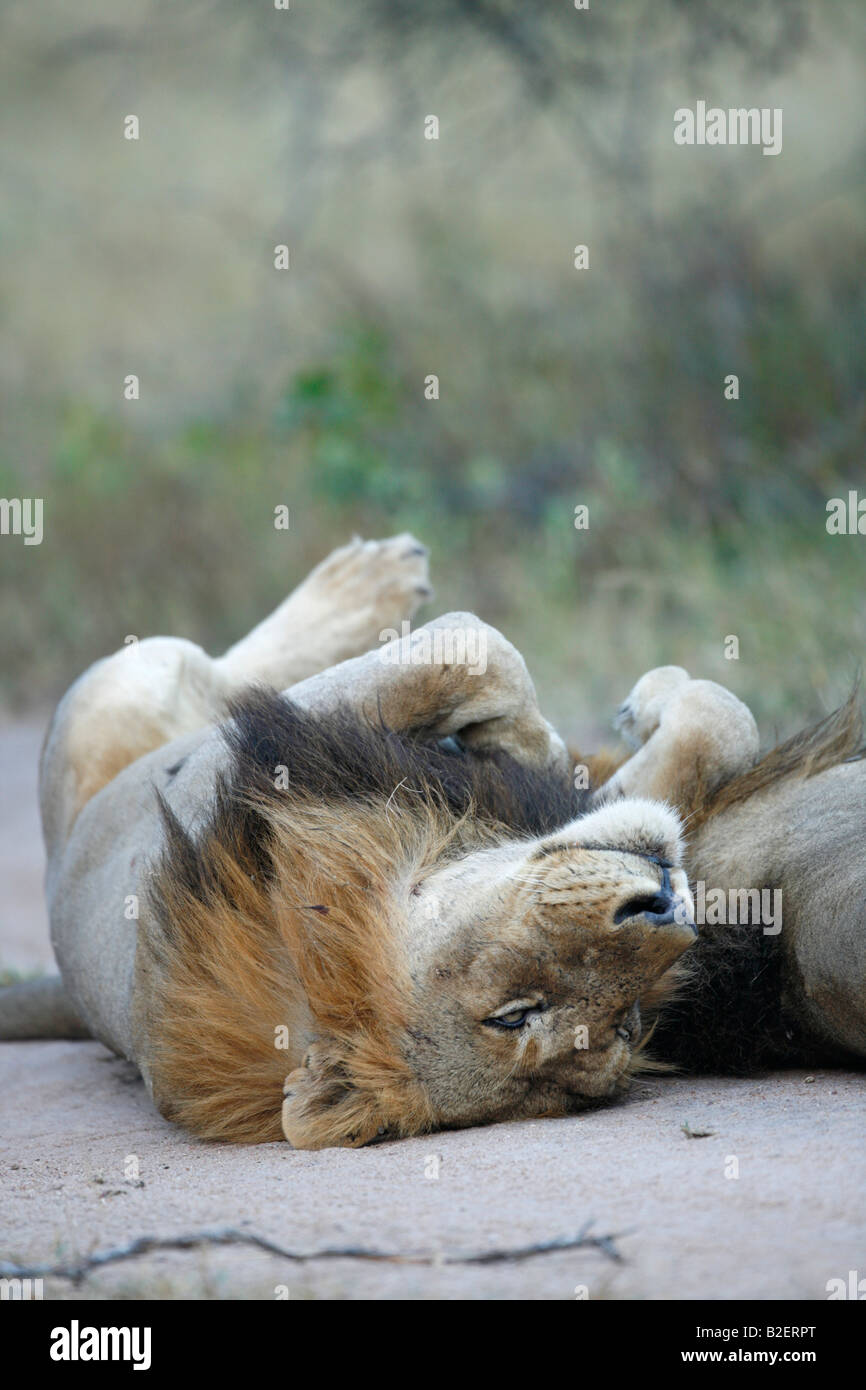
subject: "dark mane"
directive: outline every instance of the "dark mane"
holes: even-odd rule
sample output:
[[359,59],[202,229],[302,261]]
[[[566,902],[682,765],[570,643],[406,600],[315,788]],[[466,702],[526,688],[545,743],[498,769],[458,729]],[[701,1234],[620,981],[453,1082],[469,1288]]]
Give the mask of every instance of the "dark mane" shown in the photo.
[[516,835],[539,835],[551,832],[587,810],[590,792],[575,790],[568,779],[553,780],[548,773],[531,770],[500,750],[469,753],[452,739],[446,745],[394,731],[381,722],[372,722],[347,707],[322,715],[303,710],[282,695],[265,687],[253,687],[229,706],[230,719],[222,730],[234,758],[227,789],[234,799],[256,796],[285,799],[286,792],[275,788],[276,768],[285,767],[290,795],[328,804],[398,802],[409,808],[420,797],[434,801],[456,819],[469,814],[487,824],[501,826]]
[[[199,901],[222,889],[214,880],[204,848],[209,842],[223,846],[244,872],[268,882],[273,871],[274,814],[283,812],[289,803],[361,812],[380,809],[386,803],[397,810],[422,813],[432,809],[443,823],[468,817],[467,838],[472,841],[472,826],[518,836],[551,833],[586,810],[591,793],[524,766],[499,749],[469,754],[451,739],[447,747],[392,730],[380,722],[372,723],[347,706],[324,715],[306,711],[270,687],[254,686],[230,703],[221,731],[233,755],[228,772],[218,777],[209,816],[198,834],[190,834],[178,821],[166,801],[160,796],[165,838],[163,859],[174,881]],[[168,924],[158,902],[153,903],[166,933]]]
[[[781,937],[763,933],[761,921],[705,926],[698,941],[682,960],[683,987],[665,1005],[652,1039],[652,1054],[689,1072],[742,1074],[777,1065],[803,1066],[839,1063],[845,1054],[819,1042],[796,1022],[796,1010],[786,1008]],[[712,818],[787,779],[804,780],[840,763],[864,757],[858,682],[845,704],[822,720],[787,739],[763,756],[752,769],[705,795],[705,799],[689,817],[689,834]]]
[[799,1066],[830,1065],[841,1060],[841,1050],[819,1047],[813,1037],[806,1037],[785,1004],[782,949],[778,935],[764,935],[760,921],[704,927],[700,938],[680,962],[681,982],[677,991],[662,1007],[649,1049],[651,1056],[688,1074],[743,1075],[780,1065]]

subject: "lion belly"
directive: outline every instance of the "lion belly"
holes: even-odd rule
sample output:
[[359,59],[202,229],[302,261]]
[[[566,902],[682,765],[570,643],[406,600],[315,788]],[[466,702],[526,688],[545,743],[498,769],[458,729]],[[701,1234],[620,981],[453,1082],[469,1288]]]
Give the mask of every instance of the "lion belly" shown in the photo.
[[143,757],[126,768],[82,809],[62,855],[49,864],[47,891],[53,947],[68,995],[92,1033],[114,1051],[138,1063],[146,1076],[146,1040],[140,1029],[147,1001],[136,1000],[138,944],[148,939],[152,915],[148,897],[150,871],[164,839],[157,793],[161,793],[184,824],[192,824],[211,799],[216,776],[227,755],[224,744],[214,730],[185,736]]

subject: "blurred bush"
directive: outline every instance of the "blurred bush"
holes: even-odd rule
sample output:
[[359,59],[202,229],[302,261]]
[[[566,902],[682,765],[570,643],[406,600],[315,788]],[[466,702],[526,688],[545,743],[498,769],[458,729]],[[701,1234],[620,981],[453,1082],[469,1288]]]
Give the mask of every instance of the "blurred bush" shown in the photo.
[[[38,548],[0,537],[1,692],[11,706],[49,701],[87,664],[134,633],[179,632],[217,650],[263,614],[323,553],[355,532],[377,536],[409,526],[432,546],[438,608],[473,607],[519,642],[554,717],[570,730],[595,725],[646,667],[674,661],[733,686],[768,724],[783,730],[843,696],[863,652],[863,538],[826,535],[825,503],[862,479],[866,402],[863,13],[855,3],[624,3],[613,13],[552,7],[537,14],[503,0],[431,5],[383,0],[258,16],[218,2],[184,13],[153,0],[145,36],[130,7],[91,1],[85,19],[52,4],[40,15],[13,4],[1,68],[17,135],[3,225],[10,245],[0,303],[7,332],[0,381],[8,401],[0,429],[0,496],[43,496],[46,538]],[[697,100],[784,108],[784,153],[673,147],[672,111]],[[142,114],[140,148],[118,135],[126,111]],[[122,377],[140,372],[142,401],[122,402]],[[292,271],[272,269],[273,244],[291,244]],[[590,245],[590,270],[573,270],[573,245]],[[422,138],[428,112],[441,115],[440,141]],[[274,507],[290,506],[290,531],[274,530]],[[740,400],[724,400],[724,377],[739,376]],[[574,530],[575,505],[590,507],[589,530]],[[722,656],[729,633],[740,637],[740,661]],[[440,377],[440,400],[424,399],[428,374]]]

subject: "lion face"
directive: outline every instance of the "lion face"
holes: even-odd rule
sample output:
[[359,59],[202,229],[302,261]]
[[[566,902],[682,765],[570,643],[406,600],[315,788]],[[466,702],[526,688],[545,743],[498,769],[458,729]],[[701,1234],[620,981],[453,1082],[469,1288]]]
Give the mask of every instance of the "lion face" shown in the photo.
[[414,988],[409,1062],[427,1093],[438,1126],[459,1126],[501,1119],[572,1113],[624,1086],[641,1033],[640,1001],[694,941],[693,906],[682,868],[678,821],[657,803],[634,801],[610,805],[543,839],[482,850],[434,872],[412,889],[407,947]]
[[[571,1114],[625,1086],[641,1033],[641,1002],[664,994],[664,975],[696,938],[676,816],[661,803],[633,800],[610,805],[570,823],[557,833],[533,840],[508,840],[437,863],[401,885],[403,904],[393,925],[399,939],[387,969],[404,999],[403,1017],[390,1031],[361,1026],[317,1034],[298,1069],[286,1078],[282,1130],[295,1146],[359,1145],[377,1139],[502,1120]],[[358,996],[353,1010],[361,1016],[366,1002]],[[381,1005],[366,1012],[380,1020]]]

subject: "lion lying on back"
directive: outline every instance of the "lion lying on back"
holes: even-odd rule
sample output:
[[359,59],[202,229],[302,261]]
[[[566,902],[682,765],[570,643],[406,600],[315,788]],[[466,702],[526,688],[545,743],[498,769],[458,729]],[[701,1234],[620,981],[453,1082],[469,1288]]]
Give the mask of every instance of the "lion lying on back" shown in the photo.
[[[337,550],[264,623],[217,661],[181,639],[150,639],[91,667],[61,702],[44,749],[41,785],[53,943],[63,978],[0,992],[0,1036],[94,1036],[137,1064],[161,1112],[206,1137],[254,1143],[286,1137],[297,1147],[348,1145],[497,1120],[569,1114],[623,1090],[634,1070],[651,1065],[644,1043],[653,1024],[652,1057],[690,1069],[743,1070],[759,1065],[832,1061],[866,1054],[866,939],[860,854],[866,822],[858,721],[852,706],[759,761],[755,724],[744,705],[721,687],[668,666],[643,677],[619,713],[637,752],[618,767],[589,762],[592,785],[575,791],[572,758],[541,714],[523,660],[501,635],[468,614],[450,614],[385,650],[375,645],[382,630],[401,623],[429,593],[424,547],[403,536]],[[758,921],[695,929],[678,814],[687,820],[689,876],[723,888],[772,888],[784,897],[783,931],[769,936]],[[413,642],[441,652],[441,635],[470,630],[484,666],[413,659]]]

